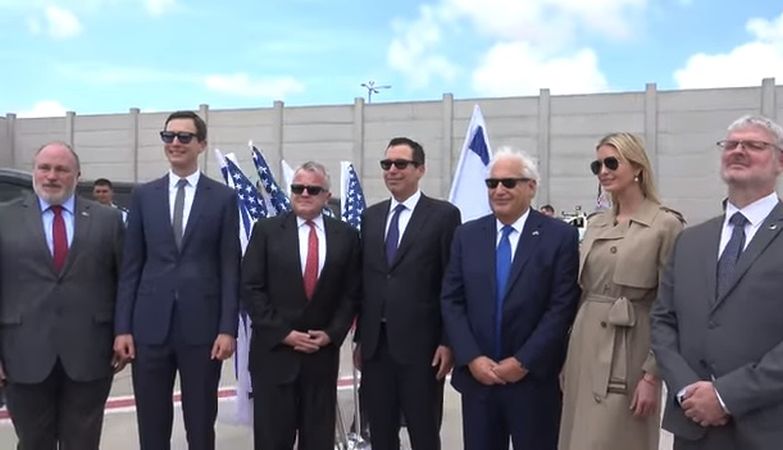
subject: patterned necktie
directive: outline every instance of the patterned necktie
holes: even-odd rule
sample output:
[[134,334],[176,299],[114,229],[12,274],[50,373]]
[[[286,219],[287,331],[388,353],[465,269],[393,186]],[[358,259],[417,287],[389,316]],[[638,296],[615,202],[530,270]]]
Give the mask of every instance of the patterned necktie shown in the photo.
[[176,183],[177,190],[174,205],[174,209],[172,223],[174,234],[174,238],[177,248],[181,250],[182,240],[184,231],[183,227],[185,194],[185,188],[188,183],[187,179],[182,178]]
[[735,212],[728,222],[733,226],[731,237],[724,250],[718,262],[717,292],[717,298],[721,298],[725,294],[734,278],[736,269],[736,264],[744,248],[746,238],[744,228],[750,222],[739,212]]
[[54,215],[52,227],[53,249],[53,266],[56,272],[60,272],[64,266],[67,258],[68,250],[68,244],[65,223],[62,214],[63,207],[59,205],[52,205],[50,208]]
[[308,248],[304,273],[303,276],[306,296],[308,300],[312,299],[313,294],[317,283],[318,275],[319,253],[318,237],[316,231],[315,224],[309,220],[305,222],[309,227]]
[[495,317],[495,358],[498,359],[502,356],[502,343],[501,341],[503,302],[512,262],[512,254],[509,236],[514,230],[510,225],[506,225],[501,229],[502,235],[496,251],[496,283],[497,289],[496,294]]
[[398,204],[395,208],[390,222],[385,244],[387,261],[390,268],[394,261],[398,247],[398,243],[400,235],[399,232],[399,217],[401,212],[407,208],[402,204]]

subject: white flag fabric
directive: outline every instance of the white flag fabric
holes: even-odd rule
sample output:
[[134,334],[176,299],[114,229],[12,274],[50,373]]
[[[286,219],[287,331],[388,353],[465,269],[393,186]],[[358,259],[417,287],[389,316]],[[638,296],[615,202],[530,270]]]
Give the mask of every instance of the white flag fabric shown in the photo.
[[460,209],[463,222],[481,217],[491,213],[486,186],[484,181],[487,175],[487,168],[492,154],[483,116],[478,105],[475,105],[460,155],[456,171],[449,194],[449,201]]
[[341,161],[341,180],[340,187],[341,209],[341,217],[343,221],[348,223],[357,230],[361,230],[361,216],[366,206],[365,199],[358,175],[351,162],[345,161]]
[[285,184],[285,190],[290,198],[291,195],[290,187],[292,183],[294,174],[294,169],[288,164],[286,160],[282,159],[281,162],[281,169],[283,181]]

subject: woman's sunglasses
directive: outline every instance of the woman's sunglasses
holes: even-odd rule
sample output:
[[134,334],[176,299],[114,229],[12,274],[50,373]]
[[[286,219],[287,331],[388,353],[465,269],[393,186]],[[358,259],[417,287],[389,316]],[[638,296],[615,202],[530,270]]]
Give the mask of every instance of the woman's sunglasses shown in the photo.
[[609,170],[614,172],[619,166],[619,161],[616,157],[608,157],[602,160],[596,160],[590,163],[590,169],[594,175],[598,175],[601,171],[603,165]]

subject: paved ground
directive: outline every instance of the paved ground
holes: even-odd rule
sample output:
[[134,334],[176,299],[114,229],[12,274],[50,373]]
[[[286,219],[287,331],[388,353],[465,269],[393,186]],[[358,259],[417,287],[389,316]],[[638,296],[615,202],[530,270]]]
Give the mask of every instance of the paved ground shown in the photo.
[[[102,443],[101,448],[107,450],[127,450],[138,449],[137,433],[135,412],[132,407],[132,389],[130,381],[130,372],[127,368],[115,378],[105,419]],[[235,423],[236,400],[232,389],[236,383],[233,371],[233,364],[225,363],[222,376],[220,393],[226,397],[220,399],[218,423],[216,429],[218,450],[252,449],[252,429]],[[441,434],[444,450],[462,449],[461,428],[461,418],[459,396],[449,385],[446,390],[444,405],[444,421]],[[346,426],[350,426],[353,414],[353,396],[351,385],[350,354],[345,346],[343,353],[340,386],[338,392],[338,400]],[[181,411],[178,407],[175,411],[175,420],[172,441],[172,450],[187,450],[182,422]],[[14,449],[16,440],[13,428],[8,419],[0,419],[0,449]],[[663,434],[660,450],[671,450],[671,439],[667,432]],[[0,418],[5,411],[0,410]],[[407,441],[403,435],[403,443]]]

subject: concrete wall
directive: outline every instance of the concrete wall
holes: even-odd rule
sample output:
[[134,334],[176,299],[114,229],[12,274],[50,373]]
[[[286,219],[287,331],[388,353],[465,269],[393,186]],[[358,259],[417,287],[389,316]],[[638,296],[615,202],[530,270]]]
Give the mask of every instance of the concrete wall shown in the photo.
[[[276,173],[282,158],[293,166],[312,158],[324,163],[331,172],[335,185],[339,177],[339,160],[352,160],[361,176],[369,202],[377,201],[387,196],[378,162],[390,137],[406,135],[422,143],[427,153],[427,174],[422,181],[422,190],[435,197],[447,196],[474,104],[479,104],[484,115],[492,147],[510,146],[522,149],[538,160],[542,178],[537,203],[552,203],[558,211],[572,211],[577,204],[587,211],[594,209],[598,183],[588,170],[597,141],[609,131],[629,131],[642,136],[655,169],[659,189],[666,204],[683,212],[692,224],[718,213],[725,189],[718,176],[719,154],[714,143],[724,136],[726,125],[744,113],[761,113],[774,118],[783,118],[783,86],[776,86],[774,79],[765,79],[760,86],[728,89],[660,91],[651,83],[643,91],[584,95],[553,96],[545,89],[530,97],[455,100],[450,93],[438,101],[368,104],[358,97],[353,104],[288,108],[276,101],[271,108],[212,110],[205,104],[197,109],[209,126],[209,151],[202,157],[202,167],[212,177],[219,177],[213,149],[235,153],[246,173],[256,178],[247,145],[251,139],[263,152]],[[124,181],[147,181],[163,174],[168,169],[158,134],[168,113],[141,113],[135,108],[124,114],[82,116],[71,113],[59,118],[21,119],[10,114],[0,120],[0,165],[29,169],[32,154],[42,143],[57,139],[72,143],[81,156],[84,178],[106,177]]]

